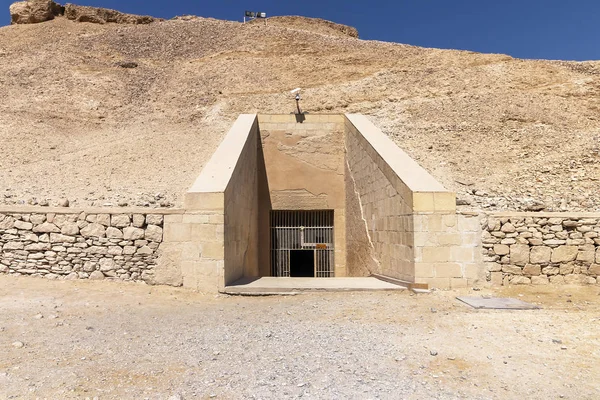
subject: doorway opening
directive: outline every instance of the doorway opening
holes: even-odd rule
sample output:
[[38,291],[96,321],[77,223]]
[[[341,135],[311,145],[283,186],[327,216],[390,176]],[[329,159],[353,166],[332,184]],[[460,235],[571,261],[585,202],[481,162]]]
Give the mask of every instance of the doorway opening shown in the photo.
[[290,250],[290,277],[315,277],[315,263],[314,250]]
[[333,228],[334,214],[333,210],[302,211],[294,210],[273,210],[270,215],[271,237],[271,275],[277,277],[334,277],[334,237]]

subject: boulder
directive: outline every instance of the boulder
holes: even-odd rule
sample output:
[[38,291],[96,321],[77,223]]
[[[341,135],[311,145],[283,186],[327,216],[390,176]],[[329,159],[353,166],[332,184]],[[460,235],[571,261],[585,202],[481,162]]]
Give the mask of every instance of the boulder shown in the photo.
[[51,0],[31,0],[27,1],[21,1],[13,3],[9,8],[11,17],[11,24],[30,24],[39,23],[51,20],[55,18],[55,16],[60,15],[64,13],[64,8],[58,4]]

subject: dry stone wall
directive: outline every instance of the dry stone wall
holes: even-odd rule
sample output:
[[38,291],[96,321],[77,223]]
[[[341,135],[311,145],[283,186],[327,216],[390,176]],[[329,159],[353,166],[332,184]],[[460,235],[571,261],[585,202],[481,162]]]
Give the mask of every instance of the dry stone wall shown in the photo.
[[52,279],[114,279],[153,282],[154,270],[157,260],[157,251],[163,239],[163,215],[138,213],[93,214],[81,213],[0,213],[0,273],[16,275],[34,275]]
[[487,216],[482,219],[482,243],[484,260],[486,267],[487,279],[496,285],[521,284],[543,285],[548,284],[600,284],[600,216],[538,215],[529,216]]

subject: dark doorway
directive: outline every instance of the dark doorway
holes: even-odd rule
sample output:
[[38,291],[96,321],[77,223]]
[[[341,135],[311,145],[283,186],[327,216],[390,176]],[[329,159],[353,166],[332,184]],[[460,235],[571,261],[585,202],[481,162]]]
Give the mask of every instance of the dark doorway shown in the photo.
[[290,250],[290,277],[315,277],[314,270],[314,250]]

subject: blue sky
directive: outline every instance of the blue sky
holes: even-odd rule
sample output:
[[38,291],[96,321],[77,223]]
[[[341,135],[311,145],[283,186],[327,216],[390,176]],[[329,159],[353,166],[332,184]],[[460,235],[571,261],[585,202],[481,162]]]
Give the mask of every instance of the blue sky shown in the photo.
[[[281,15],[299,15],[322,18],[356,27],[359,31],[361,38],[397,42],[428,47],[461,49],[492,53],[505,53],[516,57],[576,60],[600,60],[600,0],[394,0],[350,1],[332,0],[328,1],[306,0],[301,1],[271,0],[217,0],[211,1],[193,0],[68,0],[77,4],[111,8],[126,12],[170,18],[176,15],[190,14],[232,20],[241,20],[245,9],[267,12],[268,16]],[[0,0],[1,10],[0,25],[10,24],[8,7],[12,1]]]

